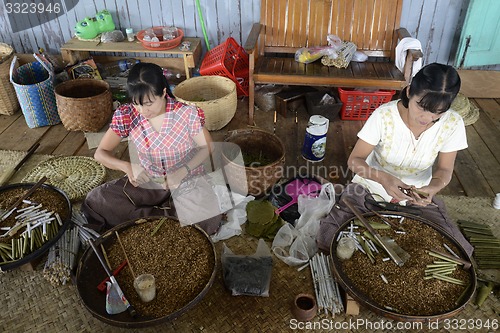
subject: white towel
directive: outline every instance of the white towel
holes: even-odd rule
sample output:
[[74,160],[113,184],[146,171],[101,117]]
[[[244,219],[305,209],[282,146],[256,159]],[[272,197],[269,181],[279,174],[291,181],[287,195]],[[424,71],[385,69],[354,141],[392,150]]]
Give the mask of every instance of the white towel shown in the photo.
[[[417,39],[409,37],[405,37],[397,44],[395,54],[395,64],[398,69],[404,74],[404,66],[407,54],[407,50],[412,49],[422,50],[421,43]],[[420,58],[413,63],[412,73],[412,77],[421,69],[422,65],[422,58]]]

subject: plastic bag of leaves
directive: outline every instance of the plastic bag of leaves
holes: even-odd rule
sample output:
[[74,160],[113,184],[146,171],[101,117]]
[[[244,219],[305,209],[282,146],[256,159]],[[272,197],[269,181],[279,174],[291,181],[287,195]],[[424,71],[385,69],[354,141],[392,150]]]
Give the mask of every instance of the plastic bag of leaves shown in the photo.
[[263,239],[260,239],[256,251],[253,255],[235,255],[224,242],[221,259],[222,265],[224,282],[227,289],[230,290],[233,296],[243,295],[252,296],[261,296],[268,297],[272,270],[272,258],[270,250]]

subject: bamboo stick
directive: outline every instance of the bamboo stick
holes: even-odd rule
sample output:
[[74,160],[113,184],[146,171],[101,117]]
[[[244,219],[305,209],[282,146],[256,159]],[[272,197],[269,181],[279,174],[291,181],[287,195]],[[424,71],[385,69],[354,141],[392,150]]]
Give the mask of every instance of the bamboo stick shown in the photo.
[[[117,231],[115,231],[115,236],[116,234],[117,239],[122,250],[126,260],[127,260],[128,266],[132,275],[132,276],[135,281],[136,277],[136,276],[132,268],[131,262],[129,260],[126,252],[122,242],[121,241],[120,237]],[[109,267],[111,267],[110,265]]]

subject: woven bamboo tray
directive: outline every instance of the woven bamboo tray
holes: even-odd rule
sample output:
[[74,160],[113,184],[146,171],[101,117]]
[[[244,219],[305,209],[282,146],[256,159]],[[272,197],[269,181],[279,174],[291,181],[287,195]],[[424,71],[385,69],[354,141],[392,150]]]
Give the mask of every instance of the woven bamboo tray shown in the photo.
[[55,157],[39,164],[23,178],[22,182],[37,182],[43,175],[49,179],[45,182],[60,189],[66,193],[71,201],[76,201],[84,198],[88,192],[103,183],[106,175],[106,168],[90,157],[80,156],[70,156],[68,157]]
[[12,115],[18,111],[20,107],[13,85],[11,84],[9,74],[11,62],[13,58],[14,54],[14,49],[9,45],[4,43],[0,43],[0,101],[3,103],[0,103],[0,114],[8,115]]

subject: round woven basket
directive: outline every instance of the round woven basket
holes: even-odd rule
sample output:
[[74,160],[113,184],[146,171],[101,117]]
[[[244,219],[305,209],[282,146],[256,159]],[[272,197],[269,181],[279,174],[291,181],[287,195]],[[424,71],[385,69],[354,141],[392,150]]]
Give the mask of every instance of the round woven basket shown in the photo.
[[103,183],[106,175],[106,168],[90,157],[80,156],[68,156],[66,157],[54,157],[39,164],[25,176],[22,182],[32,182],[37,181],[44,176],[48,177],[46,183],[50,184],[60,189],[65,192],[71,201],[79,200],[84,198],[88,192]]
[[55,87],[55,91],[58,113],[65,128],[70,131],[97,132],[108,122],[113,112],[112,97],[108,83],[102,80],[90,79],[78,79],[64,82]]
[[204,111],[206,119],[205,127],[211,131],[220,129],[227,125],[235,115],[237,104],[237,93],[235,83],[230,79],[220,76],[199,76],[184,81],[175,87],[174,92],[175,97],[180,101],[190,105],[194,105],[200,108]]
[[451,106],[451,109],[455,110],[463,119],[465,126],[473,124],[479,119],[480,112],[478,107],[473,103],[471,103],[469,99],[462,93],[458,93]]
[[0,100],[2,101],[0,104],[0,114],[8,115],[12,115],[18,111],[20,107],[16,94],[15,90],[13,86],[10,82],[9,74],[11,62],[14,55],[14,51],[12,47],[4,43],[0,43]]
[[224,163],[224,167],[231,190],[244,195],[248,194],[258,197],[265,195],[282,176],[285,163],[285,149],[283,144],[279,137],[271,133],[255,128],[249,129],[239,129],[231,132],[224,140],[225,144],[222,151],[222,159]]

